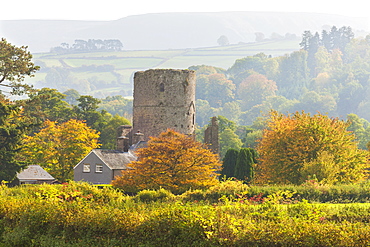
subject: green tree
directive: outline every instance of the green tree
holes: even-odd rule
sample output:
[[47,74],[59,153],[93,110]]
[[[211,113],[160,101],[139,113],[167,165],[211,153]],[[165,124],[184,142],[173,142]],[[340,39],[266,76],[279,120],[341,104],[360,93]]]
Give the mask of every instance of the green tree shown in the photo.
[[27,46],[17,47],[7,42],[3,37],[0,42],[0,86],[11,88],[13,94],[20,94],[27,91],[32,87],[26,84],[21,84],[26,76],[32,77],[37,70],[39,70],[39,66],[35,66],[32,61],[32,57],[31,53],[27,50]]
[[73,115],[72,107],[68,103],[64,101],[65,95],[59,92],[55,89],[45,88],[41,88],[43,89],[38,89],[33,92],[29,94],[29,98],[18,102],[19,106],[20,104],[24,110],[24,114],[28,115],[41,124],[47,119],[53,121],[64,122],[69,120]]
[[114,96],[109,96],[103,99],[101,99],[98,110],[104,110],[108,112],[113,115],[117,114],[126,118],[130,119],[132,116],[133,100],[124,98],[122,95],[116,95]]
[[235,98],[234,97],[235,86],[230,79],[229,81],[224,74],[220,74],[219,73],[215,74],[212,74],[204,77],[205,83],[204,81],[205,86],[204,99],[207,100],[212,107],[220,107],[226,103],[231,101]]
[[237,128],[237,126],[235,122],[226,118],[227,117],[222,116],[218,115],[220,116],[217,116],[217,120],[219,125],[219,132],[223,132],[224,130],[229,129],[233,131],[235,131]]
[[226,153],[224,159],[223,157],[222,163],[221,178],[225,177],[227,178],[234,177],[235,171],[236,162],[238,157],[239,151],[235,149],[228,149]]
[[[0,180],[12,181],[20,170],[25,167],[25,163],[17,157],[21,149],[23,140],[23,135],[28,133],[31,129],[35,127],[35,122],[24,114],[24,110],[15,102],[8,99],[2,94],[2,90],[0,90]],[[17,47],[8,43],[5,39],[1,39],[0,44],[0,87],[5,88],[12,89],[11,94],[16,94],[29,93],[31,88],[30,86],[22,83],[26,76],[32,76],[40,68],[32,63],[32,56],[30,52],[27,52],[27,46]]]
[[238,135],[235,132],[237,131],[237,127],[236,123],[230,120],[223,116],[218,116],[217,118],[219,129],[219,135],[220,153],[221,157],[224,157],[228,149],[235,149],[239,150],[242,146],[242,142]]
[[102,145],[102,148],[107,149],[116,149],[116,140],[117,136],[116,130],[119,126],[124,125],[130,125],[130,121],[125,118],[116,114],[108,121],[106,125],[102,128],[99,140]]
[[245,138],[242,139],[243,143],[243,146],[246,147],[251,148],[255,148],[257,146],[258,142],[258,140],[260,140],[262,136],[262,130],[256,129],[258,130],[254,130],[247,133],[246,134]]
[[215,115],[215,108],[212,108],[207,100],[197,99],[196,102],[197,112],[196,123],[201,127],[202,127],[208,124],[211,117]]
[[297,51],[283,57],[280,64],[280,68],[281,72],[279,77],[276,82],[279,90],[279,94],[289,99],[299,98],[302,93],[304,92],[308,85],[309,79],[309,69],[307,63],[307,59],[308,53],[304,50],[300,50],[302,51]]
[[218,38],[217,42],[220,46],[224,46],[229,45],[229,41],[227,37],[228,36],[222,35]]
[[237,134],[232,130],[228,128],[224,129],[219,135],[220,151],[221,158],[222,157],[224,157],[228,149],[239,149],[241,148],[243,144],[241,140]]
[[227,72],[233,79],[233,81],[235,85],[239,85],[245,78],[254,73],[258,73],[263,75],[266,74],[265,67],[267,60],[268,62],[268,58],[264,53],[260,53],[253,56],[249,56],[241,59],[237,59],[233,65],[229,68]]
[[347,118],[350,123],[350,124],[347,129],[347,130],[352,132],[355,135],[356,139],[355,139],[358,143],[359,148],[366,150],[367,148],[367,144],[370,140],[370,123],[366,120],[362,118],[361,118],[355,114],[349,114],[348,113]]
[[62,93],[65,95],[65,99],[64,100],[70,105],[77,105],[78,103],[77,99],[81,96],[77,90],[73,89],[70,89]]
[[101,102],[102,101],[91,96],[85,95],[81,96],[76,100],[79,102],[77,106],[74,106],[75,112],[78,120],[85,120],[88,126],[95,129],[99,131],[103,130],[102,129],[106,124],[111,115],[106,112],[108,111],[103,110],[99,111],[97,110]]
[[[354,142],[355,136],[346,130],[350,123],[337,119],[333,119],[321,114],[312,115],[303,112],[301,113],[297,112],[286,116],[272,110],[268,124],[268,128],[264,130],[263,136],[257,148],[259,155],[258,176],[257,180],[261,183],[287,183],[300,184],[314,175],[323,174],[323,176],[318,178],[319,180],[329,184],[338,183],[352,183],[362,181],[366,176],[366,169],[368,166],[368,155],[367,151],[358,149],[356,141]],[[331,177],[325,177],[329,173]]]
[[300,103],[296,104],[295,108],[303,110],[306,112],[313,114],[317,112],[326,112],[331,115],[336,115],[337,105],[336,101],[333,97],[333,96],[329,94],[325,94],[321,95],[320,94],[315,92],[316,91],[309,91],[302,95],[300,99]]
[[242,113],[239,101],[232,101],[224,104],[224,105],[220,110],[220,114],[230,120],[237,123]]
[[0,181],[12,181],[16,177],[16,173],[20,171],[26,164],[18,156],[19,152],[21,149],[23,141],[23,135],[29,131],[34,126],[32,122],[28,121],[28,118],[23,117],[21,114],[21,109],[11,101],[6,99],[0,94]]

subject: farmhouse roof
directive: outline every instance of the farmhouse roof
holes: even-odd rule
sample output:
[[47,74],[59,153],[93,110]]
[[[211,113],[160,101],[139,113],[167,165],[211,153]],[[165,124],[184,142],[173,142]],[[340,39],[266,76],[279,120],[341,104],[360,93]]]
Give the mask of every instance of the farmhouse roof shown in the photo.
[[134,153],[130,151],[128,152],[124,152],[117,150],[96,149],[95,149],[91,152],[98,156],[101,161],[111,169],[113,170],[118,169],[127,169],[127,164],[137,159],[137,157]]
[[40,166],[38,165],[29,165],[26,169],[22,170],[17,176],[18,179],[21,180],[55,180],[55,178],[53,177]]

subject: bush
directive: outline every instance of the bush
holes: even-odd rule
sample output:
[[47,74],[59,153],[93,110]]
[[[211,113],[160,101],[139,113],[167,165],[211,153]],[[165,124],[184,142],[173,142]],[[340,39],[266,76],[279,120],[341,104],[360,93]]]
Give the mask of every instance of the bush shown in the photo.
[[[226,181],[205,191],[199,190],[189,191],[176,197],[164,189],[156,191],[143,191],[134,197],[128,197],[112,189],[100,190],[88,184],[79,184],[24,186],[14,188],[0,187],[0,246],[153,246],[366,246],[370,245],[370,204],[313,204],[305,200],[288,204],[278,204],[290,201],[291,196],[301,192],[311,195],[315,190],[325,194],[332,189],[331,195],[357,195],[359,199],[366,190],[364,186],[353,187],[349,186],[315,188],[307,186],[250,187],[238,181]],[[264,193],[270,199],[256,204],[241,200],[253,193]],[[200,201],[203,197],[203,203],[181,203],[185,201]]]
[[226,196],[227,198],[232,199],[242,196],[248,192],[249,186],[245,184],[241,181],[229,179],[224,181],[223,181],[214,186],[210,187],[209,189],[205,191],[205,199],[212,202],[218,201],[221,198]]
[[179,197],[182,201],[187,202],[197,202],[205,200],[205,191],[201,190],[188,190]]
[[322,185],[318,186],[314,185],[303,185],[299,186],[291,185],[267,186],[251,186],[248,191],[247,196],[252,197],[258,195],[262,195],[264,198],[279,191],[290,191],[294,193],[293,200],[301,201],[304,199],[310,202],[325,203],[366,203],[370,202],[370,191],[367,187],[360,184],[355,185],[336,185],[326,186]]
[[174,199],[175,196],[169,191],[162,188],[158,190],[145,190],[138,192],[138,193],[135,198],[139,201],[143,202],[147,202],[163,201],[161,202],[166,201]]

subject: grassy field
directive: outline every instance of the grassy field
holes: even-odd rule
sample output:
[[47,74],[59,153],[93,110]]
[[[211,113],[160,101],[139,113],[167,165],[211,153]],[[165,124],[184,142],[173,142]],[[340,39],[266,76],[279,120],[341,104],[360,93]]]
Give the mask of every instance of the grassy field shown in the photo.
[[[40,65],[42,69],[34,78],[25,79],[27,83],[35,84],[39,87],[48,85],[59,90],[65,90],[66,85],[79,91],[84,94],[95,94],[97,93],[95,88],[99,88],[99,95],[108,95],[120,92],[118,89],[121,85],[123,90],[132,91],[132,82],[133,74],[137,71],[158,68],[163,68],[186,69],[191,66],[196,65],[209,65],[227,69],[233,65],[235,60],[262,52],[267,55],[276,56],[280,56],[294,51],[299,49],[299,40],[284,40],[280,41],[271,41],[223,46],[179,50],[141,51],[101,52],[86,53],[64,54],[46,53],[34,54],[34,62]],[[59,88],[53,83],[46,82],[46,77],[51,68],[60,68],[69,71],[68,78],[69,82],[63,82],[64,88]],[[82,71],[82,68],[88,66],[104,66],[109,65],[114,71],[115,75],[99,71],[99,69],[90,68],[90,71]],[[104,86],[93,85],[86,87],[79,88],[75,86],[81,80],[86,80],[92,85],[94,80],[99,80]],[[120,80],[116,79],[118,73]],[[111,82],[116,80],[116,84]]]

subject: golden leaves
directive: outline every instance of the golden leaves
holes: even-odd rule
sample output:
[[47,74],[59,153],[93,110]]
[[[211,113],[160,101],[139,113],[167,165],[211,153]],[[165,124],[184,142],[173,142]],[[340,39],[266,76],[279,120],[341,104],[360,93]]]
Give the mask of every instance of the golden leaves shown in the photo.
[[57,122],[46,120],[43,125],[41,130],[33,136],[26,136],[24,140],[24,148],[21,155],[26,158],[30,164],[39,164],[51,173],[54,177],[63,181],[72,178],[73,168],[79,161],[93,149],[99,147],[98,140],[99,136],[98,132],[90,128],[82,121],[72,119],[59,125]]
[[144,189],[158,189],[161,187],[176,192],[182,192],[188,189],[204,188],[212,185],[217,182],[216,177],[216,173],[221,167],[218,157],[200,143],[193,140],[193,138],[176,132],[172,130],[168,130],[157,137],[152,137],[147,147],[138,150],[138,161],[132,162],[129,166],[134,169],[122,171],[122,177],[117,177],[113,184],[115,186],[120,187],[128,191],[136,191]]
[[[260,164],[258,168],[260,172],[260,182],[264,183],[268,181],[275,183],[283,183],[287,182],[297,184],[304,182],[309,176],[313,176],[317,173],[321,179],[329,183],[342,182],[357,182],[364,178],[364,167],[367,165],[366,156],[362,151],[357,149],[357,145],[354,141],[354,136],[347,131],[348,123],[336,118],[333,119],[319,113],[312,116],[303,112],[301,113],[297,112],[286,116],[273,111],[270,115],[270,120],[261,140],[258,146],[258,151],[260,155]],[[332,176],[336,173],[336,177]]]

